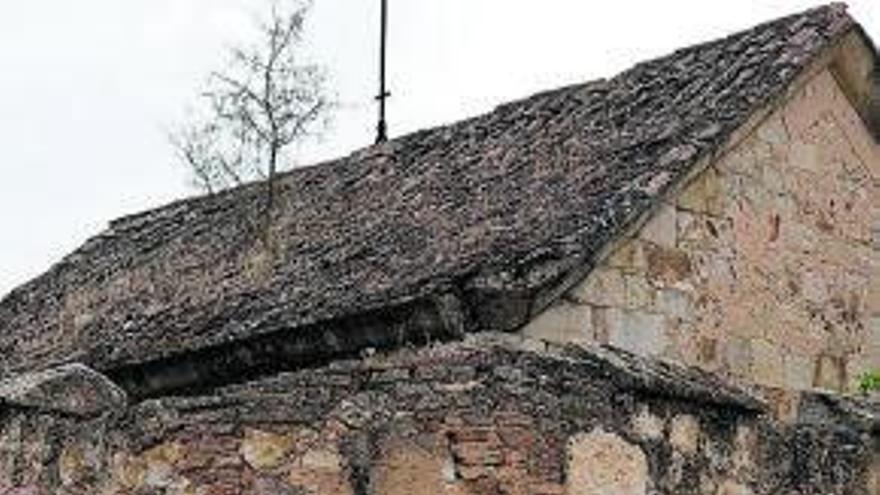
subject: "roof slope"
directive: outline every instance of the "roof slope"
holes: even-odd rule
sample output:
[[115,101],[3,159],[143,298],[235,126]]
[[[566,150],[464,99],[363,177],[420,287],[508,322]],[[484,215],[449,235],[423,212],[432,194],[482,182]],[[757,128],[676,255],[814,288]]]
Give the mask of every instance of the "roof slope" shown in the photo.
[[[103,370],[244,339],[259,334],[407,303],[433,294],[512,290],[527,295],[554,283],[577,265],[588,263],[599,248],[651,205],[655,197],[720,144],[758,108],[780,93],[818,53],[856,25],[841,5],[831,5],[768,23],[720,40],[688,48],[636,66],[611,79],[562,88],[498,107],[488,114],[448,126],[419,132],[330,163],[295,170],[281,177],[269,251],[262,248],[251,228],[262,186],[255,184],[217,195],[192,199],[117,221],[43,275],[11,293],[0,305],[0,373],[77,360]],[[486,309],[480,302],[464,308],[468,326],[492,326],[480,314]],[[465,296],[465,303],[482,300]]]

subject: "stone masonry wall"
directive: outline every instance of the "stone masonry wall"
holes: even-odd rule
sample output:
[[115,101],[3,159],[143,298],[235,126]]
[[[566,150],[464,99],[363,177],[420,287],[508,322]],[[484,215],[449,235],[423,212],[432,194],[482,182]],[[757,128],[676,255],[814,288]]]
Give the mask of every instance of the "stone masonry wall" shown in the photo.
[[813,78],[788,101],[658,211],[634,238],[622,240],[588,277],[522,331],[525,335],[553,341],[606,343],[644,355],[660,356],[772,387],[801,390],[813,388],[845,390],[859,373],[880,366],[880,152],[832,75],[826,69]]
[[525,351],[522,345],[453,344],[389,357],[344,362],[221,389],[204,396],[152,400],[90,420],[0,405],[0,494],[7,495],[234,495],[429,495],[593,495],[702,494],[723,495],[831,493],[861,495],[876,494],[872,421],[860,425],[825,411],[795,425],[781,425],[760,412],[760,403],[705,373],[667,366],[619,352],[566,349]]

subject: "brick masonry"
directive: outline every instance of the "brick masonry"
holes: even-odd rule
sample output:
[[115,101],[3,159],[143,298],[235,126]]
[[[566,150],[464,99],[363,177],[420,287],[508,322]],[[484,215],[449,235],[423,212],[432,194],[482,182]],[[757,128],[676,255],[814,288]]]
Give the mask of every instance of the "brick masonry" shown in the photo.
[[880,366],[880,247],[877,234],[880,215],[880,152],[830,71],[822,70],[743,139],[660,207],[637,233],[620,241],[586,279],[522,330],[524,335],[557,342],[610,344],[643,355],[663,357],[771,387],[801,390],[815,388],[839,391],[849,389],[858,373]]
[[574,347],[532,351],[540,346],[500,341],[444,345],[286,374],[218,390],[207,395],[150,400],[86,422],[62,415],[0,405],[0,493],[7,495],[172,495],[359,495],[378,494],[523,495],[772,494],[819,493],[868,494],[873,481],[871,427],[863,415],[824,410],[805,415],[790,426],[763,414],[753,398],[698,370],[670,367],[622,353],[587,351]]

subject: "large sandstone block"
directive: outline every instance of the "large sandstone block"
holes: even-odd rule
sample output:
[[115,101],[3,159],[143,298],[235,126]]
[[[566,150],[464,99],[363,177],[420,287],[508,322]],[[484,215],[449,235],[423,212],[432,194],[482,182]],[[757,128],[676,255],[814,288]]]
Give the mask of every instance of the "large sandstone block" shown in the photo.
[[619,270],[612,268],[597,268],[579,285],[571,291],[571,296],[580,303],[609,307],[621,307],[625,305],[626,297],[626,288],[623,273]]
[[587,343],[595,341],[592,319],[592,307],[582,304],[560,303],[549,308],[530,323],[521,331],[524,336],[545,341],[561,343],[569,342],[574,343]]
[[616,434],[597,429],[590,433],[578,435],[572,438],[568,445],[568,466],[567,495],[643,495],[647,493],[648,485],[648,467],[645,455],[639,446],[629,443]]
[[650,219],[640,232],[640,238],[646,241],[662,247],[669,248],[675,248],[677,233],[676,207],[664,204],[655,212],[654,217]]
[[714,168],[709,168],[697,177],[681,194],[678,199],[678,207],[688,211],[716,216],[721,215],[723,211],[724,201],[722,183],[717,172]]
[[659,356],[665,351],[668,344],[668,339],[665,327],[665,320],[663,315],[641,311],[619,310],[610,310],[607,314],[606,319],[608,327],[608,343],[614,346],[642,356]]

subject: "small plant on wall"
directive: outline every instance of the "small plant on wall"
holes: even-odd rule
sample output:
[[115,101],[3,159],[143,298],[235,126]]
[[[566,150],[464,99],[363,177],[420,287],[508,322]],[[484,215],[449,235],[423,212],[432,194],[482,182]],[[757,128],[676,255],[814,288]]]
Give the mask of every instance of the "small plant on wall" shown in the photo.
[[870,394],[874,392],[880,391],[880,370],[874,370],[865,372],[859,375],[857,384],[860,393],[864,395]]

